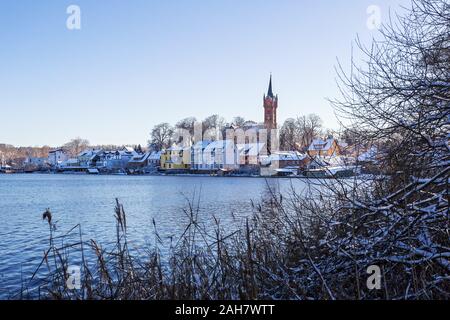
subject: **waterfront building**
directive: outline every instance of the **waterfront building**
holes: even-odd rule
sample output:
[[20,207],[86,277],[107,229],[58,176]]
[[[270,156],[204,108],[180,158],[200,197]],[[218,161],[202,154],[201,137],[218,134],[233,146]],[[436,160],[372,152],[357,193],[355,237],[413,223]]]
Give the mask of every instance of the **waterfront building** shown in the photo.
[[126,165],[126,168],[128,172],[136,174],[139,173],[143,173],[145,169],[146,168],[147,168],[149,164],[149,159],[151,155],[150,151],[145,153],[136,155],[131,158]]
[[161,158],[160,162],[161,170],[169,171],[174,170],[189,170],[191,162],[191,147],[173,146],[161,152]]
[[293,151],[288,151],[286,152],[275,152],[265,157],[261,157],[261,175],[265,176],[288,175],[297,175],[301,171],[305,170],[309,164],[310,158],[305,154],[299,152]]
[[208,145],[212,143],[212,141],[208,140],[202,140],[204,141],[199,141],[195,143],[192,147],[191,156],[191,171],[204,171],[208,170],[206,165],[205,167],[206,162],[205,149],[206,149]]
[[69,159],[69,155],[68,154],[64,149],[60,148],[56,149],[49,151],[48,158],[48,162],[51,166],[55,167],[61,165],[61,164]]
[[200,165],[202,170],[216,171],[220,170],[225,171],[233,171],[239,169],[238,156],[238,152],[235,144],[233,140],[218,140],[214,141],[207,145],[203,152],[204,163]]

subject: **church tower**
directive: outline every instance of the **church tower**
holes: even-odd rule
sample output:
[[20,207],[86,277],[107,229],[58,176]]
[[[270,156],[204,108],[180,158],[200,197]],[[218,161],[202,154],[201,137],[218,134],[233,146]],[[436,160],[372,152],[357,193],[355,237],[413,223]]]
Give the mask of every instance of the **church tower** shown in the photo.
[[267,130],[276,129],[277,127],[277,115],[278,99],[278,95],[274,96],[272,89],[272,75],[270,75],[270,78],[268,92],[266,96],[265,94],[263,98],[264,104],[264,125]]

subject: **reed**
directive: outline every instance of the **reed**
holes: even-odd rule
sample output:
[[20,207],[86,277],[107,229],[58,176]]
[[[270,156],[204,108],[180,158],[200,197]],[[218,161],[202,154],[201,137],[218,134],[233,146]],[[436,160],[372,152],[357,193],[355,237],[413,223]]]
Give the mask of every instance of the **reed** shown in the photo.
[[[36,272],[20,293],[22,298],[57,299],[234,299],[331,299],[449,299],[449,239],[445,235],[448,218],[443,207],[435,213],[427,216],[420,212],[403,208],[402,214],[390,216],[372,208],[348,206],[349,192],[312,194],[314,191],[298,194],[293,189],[290,197],[286,198],[271,190],[269,199],[254,205],[254,213],[244,221],[241,228],[231,233],[214,217],[214,226],[207,229],[199,218],[199,201],[188,200],[184,212],[188,220],[184,231],[170,247],[168,256],[161,256],[162,240],[158,234],[157,225],[153,220],[155,242],[144,256],[131,253],[127,239],[127,216],[118,199],[115,206],[116,234],[113,248],[105,249],[95,240],[83,241],[80,225],[76,226],[67,233],[57,237],[50,231],[50,246]],[[70,290],[65,283],[69,277],[67,269],[73,259],[81,256],[81,290]],[[376,264],[382,269],[382,290],[370,290],[366,287],[367,267]],[[407,248],[415,244],[420,233],[427,232],[435,248],[417,248],[417,252]],[[37,280],[36,276],[45,265],[47,269],[46,276]],[[65,241],[69,234],[78,233],[78,241]],[[435,252],[428,256],[423,252]]]

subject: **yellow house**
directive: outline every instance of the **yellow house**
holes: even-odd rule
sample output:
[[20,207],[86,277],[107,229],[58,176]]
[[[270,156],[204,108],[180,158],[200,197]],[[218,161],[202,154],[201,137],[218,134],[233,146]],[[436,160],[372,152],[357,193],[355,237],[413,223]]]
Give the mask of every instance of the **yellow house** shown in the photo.
[[184,147],[174,146],[169,148],[161,153],[161,170],[189,170],[191,161],[191,147]]

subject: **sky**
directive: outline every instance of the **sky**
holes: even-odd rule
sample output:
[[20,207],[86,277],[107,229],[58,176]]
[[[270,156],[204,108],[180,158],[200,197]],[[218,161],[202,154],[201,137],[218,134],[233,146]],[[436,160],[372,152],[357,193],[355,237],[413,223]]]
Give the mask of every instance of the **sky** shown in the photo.
[[[230,121],[237,115],[259,122],[263,121],[263,95],[267,90],[269,75],[273,74],[273,90],[279,96],[278,119],[280,125],[287,118],[313,113],[319,114],[327,128],[339,129],[338,123],[328,99],[339,97],[335,69],[338,58],[346,68],[350,60],[352,44],[357,35],[367,44],[379,32],[366,26],[371,14],[366,11],[371,4],[380,7],[381,21],[386,22],[390,13],[410,4],[408,0],[244,0],[94,0],[0,0],[0,142],[21,146],[59,146],[76,137],[86,138],[93,144],[146,144],[153,125],[163,122],[174,124],[180,119],[193,116],[200,120],[211,114],[218,114]],[[70,15],[66,12],[68,5],[78,5],[81,11],[81,30],[69,30],[65,24]]]

